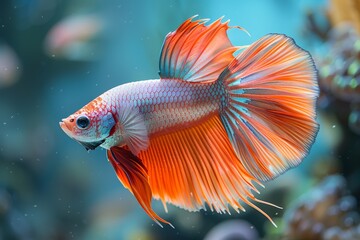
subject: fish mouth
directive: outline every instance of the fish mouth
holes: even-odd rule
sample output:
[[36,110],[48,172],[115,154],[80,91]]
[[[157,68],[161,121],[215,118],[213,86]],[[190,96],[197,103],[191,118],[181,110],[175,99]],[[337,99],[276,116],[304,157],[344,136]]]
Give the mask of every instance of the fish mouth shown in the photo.
[[60,121],[59,124],[61,128],[67,135],[71,137],[71,131],[68,125],[67,124],[66,119],[62,119],[61,123]]
[[84,146],[87,151],[89,150],[93,150],[95,149],[103,143],[105,142],[105,139],[99,141],[87,142],[80,141],[75,139],[77,142]]

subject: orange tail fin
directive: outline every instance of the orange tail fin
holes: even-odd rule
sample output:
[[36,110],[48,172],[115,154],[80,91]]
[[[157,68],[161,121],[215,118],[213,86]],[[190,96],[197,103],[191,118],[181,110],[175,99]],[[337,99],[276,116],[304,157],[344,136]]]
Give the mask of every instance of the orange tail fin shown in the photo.
[[318,88],[315,68],[311,56],[305,51],[296,45],[292,39],[283,35],[272,34],[265,36],[254,43],[235,58],[222,73],[218,79],[223,82],[228,97],[222,102],[221,118],[234,149],[238,157],[249,172],[259,180],[269,180],[279,175],[286,170],[299,164],[306,155],[316,136],[318,125],[315,120],[316,115],[315,108],[316,99],[318,95]]

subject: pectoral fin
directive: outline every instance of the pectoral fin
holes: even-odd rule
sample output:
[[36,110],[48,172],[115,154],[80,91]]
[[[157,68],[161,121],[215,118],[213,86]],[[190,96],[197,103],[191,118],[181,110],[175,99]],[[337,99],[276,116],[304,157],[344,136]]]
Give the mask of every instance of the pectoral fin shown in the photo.
[[148,182],[148,175],[146,166],[143,163],[141,159],[136,156],[130,151],[124,148],[116,147],[111,147],[107,152],[107,156],[109,160],[113,166],[119,179],[122,183],[135,197],[138,201],[141,206],[144,210],[155,222],[161,226],[161,222],[168,224],[172,226],[171,224],[157,215],[153,210],[151,206],[152,191]]
[[118,116],[120,124],[121,124],[122,134],[124,138],[126,144],[134,155],[138,155],[139,152],[146,149],[149,144],[148,134],[144,119],[138,108],[134,108],[130,106],[121,106],[118,112]]

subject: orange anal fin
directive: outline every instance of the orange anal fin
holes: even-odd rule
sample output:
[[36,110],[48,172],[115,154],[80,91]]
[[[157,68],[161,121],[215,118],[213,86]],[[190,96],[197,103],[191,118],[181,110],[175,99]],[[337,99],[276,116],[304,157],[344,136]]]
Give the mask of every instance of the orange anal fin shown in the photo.
[[130,151],[124,148],[118,147],[111,147],[107,152],[107,156],[109,160],[113,166],[119,179],[122,183],[135,197],[141,206],[148,215],[158,224],[162,227],[161,222],[169,225],[173,227],[170,223],[158,216],[153,210],[151,206],[152,191],[148,182],[148,175],[147,170],[141,159],[137,157]]
[[257,210],[265,216],[275,225],[268,214],[255,205],[252,201],[263,203],[270,205],[273,204],[259,200],[253,195],[253,191],[259,193],[252,182],[261,183],[247,171],[233,149],[224,127],[219,116],[215,114],[202,122],[196,125],[165,134],[150,137],[150,141],[149,148],[144,151],[140,152],[139,156],[148,170],[149,182],[154,198],[160,199],[164,204],[170,203],[190,211],[197,211],[209,207],[212,212],[214,210],[219,213],[230,213],[229,206],[233,207],[235,211],[246,211],[242,204],[246,204]]

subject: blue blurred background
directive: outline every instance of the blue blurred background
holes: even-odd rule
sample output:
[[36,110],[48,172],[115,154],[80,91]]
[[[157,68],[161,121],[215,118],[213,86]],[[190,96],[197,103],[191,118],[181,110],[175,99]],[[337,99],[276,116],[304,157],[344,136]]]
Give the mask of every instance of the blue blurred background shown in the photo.
[[[358,160],[360,143],[359,70],[360,46],[356,19],[341,19],[341,8],[330,9],[340,1],[285,0],[223,1],[160,0],[156,1],[101,0],[2,0],[0,4],[0,239],[205,239],[331,239],[346,231],[360,234],[358,211],[357,206],[360,177]],[[126,82],[158,78],[158,61],[161,45],[166,34],[174,30],[186,19],[197,14],[202,18],[216,19],[224,15],[224,20],[231,19],[230,25],[240,25],[250,32],[251,36],[235,29],[228,32],[234,45],[248,45],[267,33],[283,33],[294,38],[297,43],[313,55],[318,66],[322,87],[318,120],[321,126],[319,134],[310,154],[299,167],[266,184],[261,199],[283,206],[285,210],[263,207],[280,227],[276,229],[259,213],[248,208],[248,212],[229,216],[207,212],[191,213],[171,206],[167,215],[156,200],[153,204],[159,215],[171,221],[176,228],[161,228],[152,222],[129,192],[119,183],[112,167],[108,162],[104,150],[86,152],[84,148],[67,137],[59,127],[58,122],[110,88]],[[338,222],[327,223],[328,210],[333,206],[339,206],[344,196],[348,197],[352,207],[344,210]],[[300,198],[306,193],[311,195],[314,191],[320,196],[305,204]],[[322,204],[324,211],[314,216],[308,214],[316,204]],[[359,17],[360,1],[345,0],[354,3],[353,10]],[[328,176],[337,174],[329,184],[316,185]],[[342,225],[349,211],[352,215],[352,224]],[[333,200],[330,204],[322,191],[330,191]],[[343,22],[349,23],[339,31],[335,28]],[[344,193],[337,193],[333,188],[349,189]],[[354,82],[351,88],[346,88],[352,78]],[[311,227],[316,223],[321,223],[316,230]],[[310,226],[304,226],[304,222],[311,222]],[[350,66],[353,72],[347,71]]]

